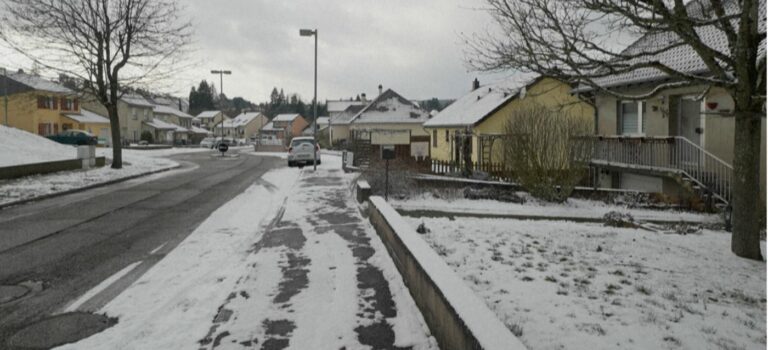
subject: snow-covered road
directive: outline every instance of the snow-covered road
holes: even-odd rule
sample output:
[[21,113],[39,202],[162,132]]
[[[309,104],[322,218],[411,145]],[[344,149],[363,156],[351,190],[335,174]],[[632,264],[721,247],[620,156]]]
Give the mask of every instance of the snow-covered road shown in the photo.
[[410,347],[417,349],[437,349],[436,344],[381,242],[369,224],[362,218],[348,188],[354,176],[341,172],[339,157],[325,156],[317,172],[292,168],[281,168],[269,172],[245,192],[217,210],[183,242],[124,292],[99,311],[120,319],[119,323],[106,331],[60,349],[221,349],[238,348],[351,349]]

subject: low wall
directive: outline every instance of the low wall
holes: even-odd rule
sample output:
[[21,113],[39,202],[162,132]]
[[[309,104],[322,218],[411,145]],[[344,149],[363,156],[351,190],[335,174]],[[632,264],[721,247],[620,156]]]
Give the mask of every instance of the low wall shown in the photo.
[[280,145],[258,145],[254,144],[253,146],[255,152],[286,152],[287,150],[286,146]]
[[443,350],[465,349],[506,350],[522,350],[527,348],[506,327],[487,306],[447,265],[444,261],[382,197],[374,196],[370,198],[369,215],[372,224],[381,238],[399,271],[433,335]]
[[[83,161],[80,159],[73,159],[71,160],[55,161],[51,162],[37,163],[6,167],[0,167],[0,179],[13,179],[33,175],[45,174],[63,171],[79,170],[83,168]],[[104,166],[105,162],[106,162],[105,157],[96,157],[96,166]]]

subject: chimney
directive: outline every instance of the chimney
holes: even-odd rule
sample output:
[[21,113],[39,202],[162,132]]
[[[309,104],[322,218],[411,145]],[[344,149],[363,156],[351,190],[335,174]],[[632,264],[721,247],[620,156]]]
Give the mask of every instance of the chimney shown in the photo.
[[479,88],[480,86],[479,80],[476,77],[472,83],[472,91],[473,91]]
[[363,103],[367,102],[367,97],[365,93],[363,93],[359,96],[361,96],[361,102],[365,102]]
[[380,96],[383,92],[383,87],[380,83],[378,86],[379,94]]

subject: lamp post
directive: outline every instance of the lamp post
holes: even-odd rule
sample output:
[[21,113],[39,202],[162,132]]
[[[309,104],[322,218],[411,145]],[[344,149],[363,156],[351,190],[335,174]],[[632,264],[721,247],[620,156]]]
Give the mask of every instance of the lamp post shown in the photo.
[[8,117],[8,90],[7,88],[8,84],[7,69],[2,67],[4,79],[3,82],[3,87],[4,93],[3,91],[4,99],[4,112],[5,126],[7,127],[9,126]]
[[[221,122],[221,136],[222,138],[221,143],[224,139],[224,121],[223,100],[224,96],[223,81],[223,75],[230,75],[233,73],[228,70],[212,70],[211,73],[220,75],[220,112],[222,113]],[[223,157],[223,152],[222,155]]]
[[314,60],[314,87],[313,110],[313,125],[314,123],[313,132],[314,145],[313,156],[313,167],[316,172],[317,166],[317,151],[318,147],[317,132],[318,127],[317,114],[317,59],[318,37],[318,33],[317,29],[312,30],[308,29],[300,29],[300,36],[314,36],[315,41]]

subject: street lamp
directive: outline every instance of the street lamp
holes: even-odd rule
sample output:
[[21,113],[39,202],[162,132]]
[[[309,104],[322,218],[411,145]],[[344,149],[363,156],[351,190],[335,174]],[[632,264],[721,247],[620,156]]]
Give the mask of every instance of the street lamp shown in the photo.
[[314,126],[313,131],[314,144],[313,159],[313,165],[315,172],[317,167],[317,151],[318,147],[317,132],[318,127],[317,116],[317,53],[318,33],[317,29],[313,30],[309,29],[300,29],[300,35],[305,37],[310,36],[314,36],[315,41],[314,64],[314,88],[313,111],[313,122]]
[[[211,73],[220,75],[220,112],[222,113],[221,122],[221,136],[222,138],[221,143],[224,139],[224,123],[225,117],[224,119],[223,102],[224,95],[223,82],[223,75],[230,75],[233,73],[228,70],[212,70]],[[222,155],[223,157],[223,152]]]
[[5,126],[7,127],[9,126],[8,117],[8,88],[7,90],[8,83],[7,68],[2,68],[3,72],[4,80],[3,78],[4,100],[4,110]]

